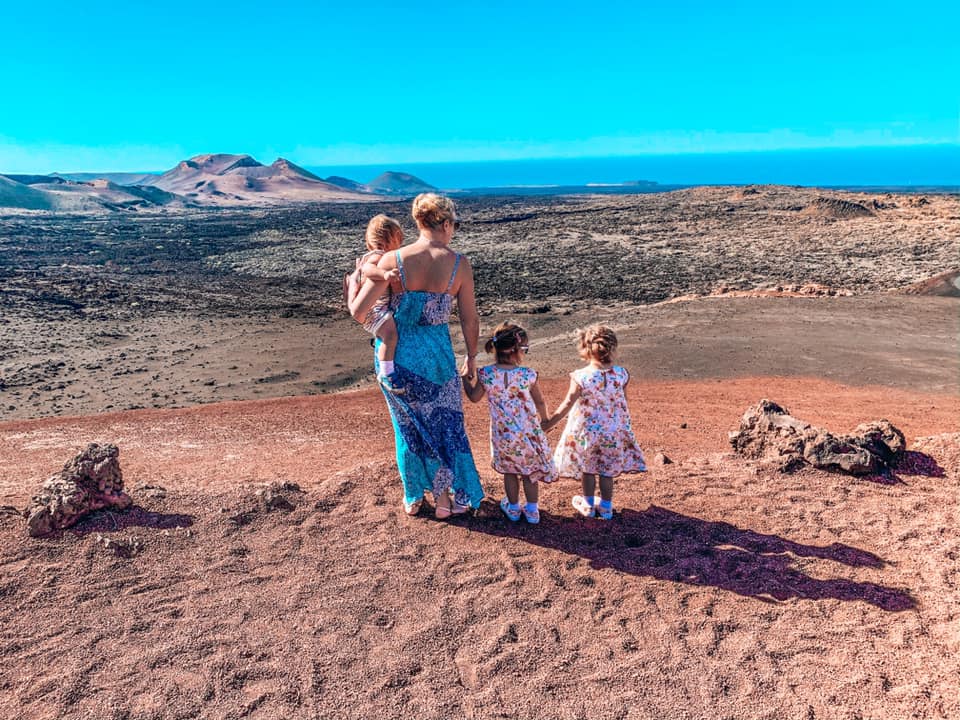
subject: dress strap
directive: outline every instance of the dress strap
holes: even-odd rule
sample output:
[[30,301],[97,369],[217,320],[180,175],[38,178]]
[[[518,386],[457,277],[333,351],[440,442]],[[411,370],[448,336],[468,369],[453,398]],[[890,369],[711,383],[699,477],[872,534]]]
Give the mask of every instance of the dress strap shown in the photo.
[[450,279],[446,288],[445,293],[449,293],[454,283],[460,262],[461,258],[461,254],[456,252],[455,261]]
[[395,256],[397,265],[400,275],[401,285],[404,291],[406,291],[405,273],[400,252],[399,250],[395,250]]

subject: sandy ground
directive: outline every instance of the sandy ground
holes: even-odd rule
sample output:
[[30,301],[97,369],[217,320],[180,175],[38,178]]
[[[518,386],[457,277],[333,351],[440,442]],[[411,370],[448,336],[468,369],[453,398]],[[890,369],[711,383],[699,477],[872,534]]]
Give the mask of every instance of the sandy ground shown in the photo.
[[[37,484],[87,441],[115,441],[137,508],[126,515],[104,513],[55,539],[27,540],[21,519],[3,515],[0,715],[36,718],[556,717],[561,718],[951,718],[960,714],[960,624],[957,439],[927,441],[893,477],[860,479],[812,470],[790,475],[765,473],[730,454],[726,437],[748,405],[769,396],[802,418],[840,432],[876,417],[888,417],[913,440],[957,431],[960,393],[945,385],[958,368],[954,357],[919,352],[929,340],[899,343],[899,355],[880,343],[863,357],[872,371],[841,383],[812,377],[822,367],[868,343],[811,319],[833,343],[811,343],[803,357],[787,346],[794,377],[743,376],[752,347],[732,355],[719,352],[761,305],[737,302],[692,309],[674,336],[624,330],[624,363],[636,369],[628,397],[651,472],[617,481],[617,520],[609,524],[575,519],[568,505],[577,483],[566,479],[544,491],[541,526],[507,525],[492,503],[502,491],[488,464],[485,408],[468,406],[468,428],[489,497],[478,516],[446,523],[403,516],[384,401],[372,391],[0,423],[0,502],[21,507]],[[295,483],[301,490],[280,490],[290,505],[270,511],[254,493],[268,484]],[[125,559],[104,548],[98,537],[142,541],[140,554]],[[677,378],[658,378],[649,355],[668,357],[673,346]],[[559,372],[544,372],[544,390],[553,405],[567,384]],[[767,338],[787,310],[765,325],[750,321],[754,337]],[[898,369],[922,389],[882,382]],[[700,353],[715,359],[707,368],[693,361]],[[652,460],[659,451],[674,461],[664,466]]]
[[[599,306],[592,309],[486,315],[482,320],[484,334],[508,316],[528,329],[532,345],[531,362],[548,376],[563,376],[578,365],[572,335],[576,328],[599,320],[617,328],[634,377],[654,379],[751,376],[759,373],[788,376],[800,374],[854,384],[878,384],[943,392],[956,391],[960,378],[951,357],[957,354],[960,325],[957,298],[877,294],[836,298],[724,297],[646,306]],[[0,392],[0,419],[80,415],[139,408],[173,408],[227,400],[321,394],[371,385],[371,352],[362,329],[347,318],[202,318],[162,314],[150,320],[86,324],[25,318],[0,326],[0,335],[17,353],[17,385]]]

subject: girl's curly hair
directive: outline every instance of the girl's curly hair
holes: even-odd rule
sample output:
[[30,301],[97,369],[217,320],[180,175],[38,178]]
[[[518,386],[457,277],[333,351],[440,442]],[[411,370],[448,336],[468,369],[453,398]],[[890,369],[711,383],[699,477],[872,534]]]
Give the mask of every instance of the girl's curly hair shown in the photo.
[[613,330],[606,326],[600,325],[593,325],[586,328],[578,330],[578,346],[581,357],[588,360],[596,360],[604,364],[609,364],[613,362],[613,357],[618,345],[617,337]]

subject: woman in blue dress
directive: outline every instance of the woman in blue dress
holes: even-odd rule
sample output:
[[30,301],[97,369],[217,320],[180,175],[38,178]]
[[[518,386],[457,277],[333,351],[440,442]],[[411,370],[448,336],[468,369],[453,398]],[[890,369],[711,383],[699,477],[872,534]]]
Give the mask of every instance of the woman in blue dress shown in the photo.
[[[467,353],[465,360],[468,372],[474,373],[479,331],[472,270],[468,259],[448,247],[459,224],[452,199],[426,192],[414,200],[412,214],[421,233],[416,241],[384,256],[378,266],[385,271],[396,269],[399,273],[399,286],[391,304],[398,335],[393,374],[384,390],[395,433],[397,462],[404,489],[404,506],[407,514],[416,515],[427,491],[434,497],[436,517],[443,519],[478,507],[484,495],[465,430],[460,377],[449,334],[448,323],[455,298]],[[354,317],[363,317],[384,291],[384,283],[365,282],[351,305]]]

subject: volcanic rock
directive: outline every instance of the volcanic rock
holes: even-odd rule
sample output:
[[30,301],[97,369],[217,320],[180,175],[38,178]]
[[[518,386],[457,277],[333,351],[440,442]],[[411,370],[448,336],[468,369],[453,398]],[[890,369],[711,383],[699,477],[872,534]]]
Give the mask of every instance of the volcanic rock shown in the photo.
[[44,482],[39,493],[33,496],[30,505],[25,511],[30,536],[40,537],[71,526],[88,513],[107,507],[122,510],[129,508],[133,501],[123,490],[122,475],[118,459],[119,449],[113,444],[100,445],[95,443],[89,445],[65,465],[61,471]]
[[738,431],[730,434],[730,441],[736,451],[748,458],[759,460],[761,464],[773,466],[782,471],[790,471],[805,463],[821,469],[838,469],[854,475],[872,474],[887,469],[903,455],[905,444],[904,434],[887,420],[880,420],[859,425],[851,435],[836,436],[824,429],[816,427],[795,418],[786,410],[772,401],[764,399],[744,413]]

